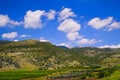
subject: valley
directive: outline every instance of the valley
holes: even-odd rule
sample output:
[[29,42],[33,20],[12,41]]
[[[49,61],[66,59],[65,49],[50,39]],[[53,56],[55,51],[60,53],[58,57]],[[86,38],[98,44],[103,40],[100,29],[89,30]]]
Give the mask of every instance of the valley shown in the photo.
[[111,49],[109,48],[97,48],[93,47],[69,48],[62,46],[56,46],[49,42],[42,42],[35,40],[25,40],[23,41],[14,42],[8,41],[0,41],[0,80],[118,80],[120,79],[119,74],[120,76],[120,49],[118,48]]

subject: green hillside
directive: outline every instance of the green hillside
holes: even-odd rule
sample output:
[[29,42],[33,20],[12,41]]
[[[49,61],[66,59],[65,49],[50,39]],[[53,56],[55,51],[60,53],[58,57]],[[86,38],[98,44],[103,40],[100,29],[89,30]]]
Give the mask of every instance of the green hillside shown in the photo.
[[[63,46],[58,46],[51,44],[53,43],[46,42],[42,42],[35,40],[26,40],[17,42],[5,41],[0,41],[0,72],[8,71],[13,70],[21,70],[25,71],[38,70],[58,70],[60,69],[65,71],[62,71],[67,73],[61,73],[62,75],[66,74],[66,76],[68,72],[72,74],[74,73],[70,71],[77,70],[86,70],[90,69],[90,70],[92,73],[90,73],[95,75],[91,77],[97,78],[101,75],[100,73],[104,74],[104,70],[106,70],[106,68],[109,68],[114,71],[117,69],[113,70],[115,66],[119,66],[120,64],[120,49],[108,49],[110,48],[101,49],[92,47],[74,48],[70,49]],[[87,76],[87,78],[91,78],[90,77],[86,71],[82,75]],[[59,77],[61,75],[59,74],[55,74]],[[76,72],[73,74],[77,74]],[[112,74],[114,73],[109,72]],[[94,74],[95,72],[97,73],[95,74]],[[97,72],[95,71],[97,70]],[[117,73],[116,71],[115,73]],[[2,74],[1,72],[0,74]],[[104,75],[103,77],[105,77]],[[95,77],[96,76],[98,77]]]
[[21,69],[25,68],[29,69],[27,68],[34,69],[54,69],[66,67],[77,65],[81,65],[80,64],[77,59],[76,60],[74,55],[73,57],[73,54],[68,52],[68,49],[66,49],[60,48],[48,42],[42,42],[34,40],[25,40],[27,41],[13,42],[6,44],[4,44],[0,45],[0,50],[1,64],[0,62],[1,69],[7,67],[7,69],[10,68],[17,68]]

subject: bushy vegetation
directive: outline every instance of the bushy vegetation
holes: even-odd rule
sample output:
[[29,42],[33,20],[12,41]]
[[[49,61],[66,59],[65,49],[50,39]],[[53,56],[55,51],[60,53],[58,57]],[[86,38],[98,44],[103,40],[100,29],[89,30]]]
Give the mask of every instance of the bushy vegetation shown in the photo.
[[87,79],[95,78],[93,79],[99,79],[110,76],[116,71],[120,69],[118,66],[113,66],[115,67],[105,68],[97,68],[93,69],[89,68],[90,69],[84,69],[84,70],[79,67],[79,69],[82,69],[80,70],[71,70],[65,73],[61,74],[57,76],[53,76],[50,78],[55,79],[60,79],[65,78],[70,79],[68,78],[80,80]]
[[[116,70],[118,69],[116,68],[120,63],[120,49],[110,49],[108,48],[102,49],[91,47],[75,48],[69,49],[63,46],[57,46],[52,44],[48,42],[42,42],[35,40],[26,40],[17,42],[5,41],[0,41],[0,71],[2,71],[0,74],[0,78],[4,80],[6,78],[3,76],[7,75],[9,78],[14,76],[15,77],[11,79],[20,79],[27,78],[38,77],[43,76],[49,74],[45,72],[40,72],[42,69],[43,71],[45,70],[49,72],[49,70],[52,70],[54,72],[54,70],[58,70],[58,72],[54,73],[56,76],[52,76],[51,74],[51,77],[56,78],[61,78],[74,77],[79,80],[79,79],[96,78],[102,78],[110,76],[112,77],[112,74],[117,73]],[[19,70],[24,69],[19,73],[16,72],[18,71],[15,71],[15,74],[11,72],[9,73],[3,72],[6,71],[13,70]],[[24,70],[25,70],[29,71],[25,73],[25,75],[21,73],[24,73]],[[29,70],[32,70],[31,74],[30,74]],[[38,69],[38,74],[36,73],[37,71]],[[59,71],[61,70],[62,72],[60,73]],[[16,74],[17,76],[14,75]],[[34,72],[35,70],[35,74]]]
[[102,78],[101,80],[120,80],[120,68],[118,71],[117,69],[114,73],[107,77]]

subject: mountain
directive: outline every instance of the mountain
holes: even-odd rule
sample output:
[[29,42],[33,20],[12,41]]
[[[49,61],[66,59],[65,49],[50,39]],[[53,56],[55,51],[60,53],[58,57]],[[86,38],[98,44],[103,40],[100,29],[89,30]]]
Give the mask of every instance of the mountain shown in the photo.
[[110,49],[108,48],[102,49],[90,47],[77,48],[67,49],[69,48],[53,45],[52,43],[48,42],[42,42],[35,40],[25,40],[23,41],[14,42],[8,41],[0,41],[0,70],[13,69],[26,69],[31,70],[35,69],[36,70],[50,69],[54,69],[70,67],[80,66],[99,67],[107,67],[106,63],[108,63],[112,66],[117,65],[120,63],[120,58],[119,60],[120,54],[120,49]]
[[4,40],[0,40],[0,44],[4,44],[12,42],[10,41]]
[[68,49],[67,47],[63,46],[58,46],[59,48]]

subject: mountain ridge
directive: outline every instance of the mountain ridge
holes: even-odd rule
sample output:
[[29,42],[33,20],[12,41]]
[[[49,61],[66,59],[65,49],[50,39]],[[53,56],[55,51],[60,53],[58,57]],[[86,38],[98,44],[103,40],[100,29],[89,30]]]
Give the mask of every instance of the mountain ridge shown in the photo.
[[[83,66],[87,66],[91,67],[92,66],[107,67],[107,65],[105,65],[106,60],[110,63],[112,60],[114,56],[115,56],[119,56],[120,52],[120,49],[116,49],[104,48],[104,49],[92,47],[71,48],[67,48],[62,46],[62,47],[57,46],[49,42],[41,42],[37,40],[24,40],[22,41],[14,42],[10,42],[8,41],[5,43],[0,44],[0,68],[1,66],[0,70],[9,69],[55,69],[68,67]],[[119,62],[115,62],[114,65],[118,65]],[[112,65],[114,64],[112,62],[110,65]],[[116,57],[116,61],[117,60],[119,59]],[[108,58],[109,60],[106,59]],[[10,43],[7,43],[8,42]]]

